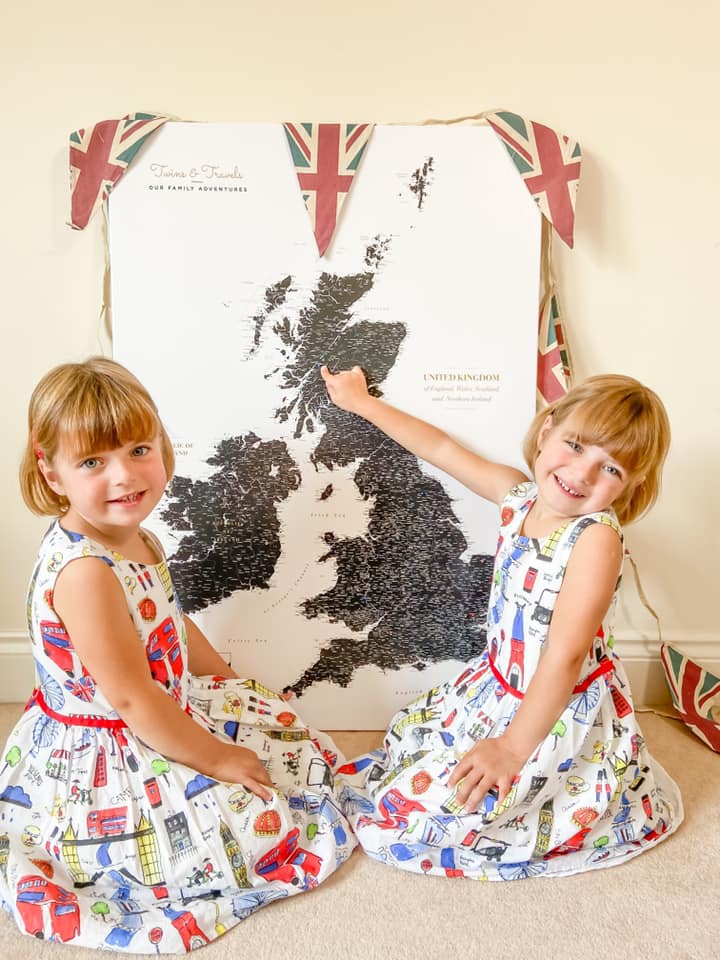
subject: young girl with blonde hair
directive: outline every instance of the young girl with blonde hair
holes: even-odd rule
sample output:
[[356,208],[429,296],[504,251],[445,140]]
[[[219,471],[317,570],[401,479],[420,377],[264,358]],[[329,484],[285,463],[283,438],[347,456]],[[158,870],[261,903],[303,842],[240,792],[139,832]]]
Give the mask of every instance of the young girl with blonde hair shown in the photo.
[[280,696],[253,680],[241,680],[182,612],[158,540],[140,527],[161,498],[174,467],[172,447],[150,395],[128,370],[108,359],[93,358],[83,363],[61,365],[42,378],[30,400],[27,446],[21,468],[21,489],[31,511],[55,517],[45,536],[31,582],[26,613],[39,683],[8,741],[0,781],[0,895],[23,933],[95,948],[181,954],[210,941],[267,902],[316,887],[348,857],[356,842],[331,790],[336,753],[330,739],[309,729]]
[[458,676],[415,700],[391,719],[381,756],[371,754],[341,768],[353,790],[364,793],[372,809],[348,815],[367,854],[402,869],[431,874],[501,880],[568,874],[618,863],[651,847],[674,831],[683,817],[678,788],[649,754],[637,722],[624,669],[614,652],[610,619],[622,567],[623,539],[620,524],[634,521],[655,502],[670,436],[666,412],[657,395],[632,378],[614,375],[592,377],[537,415],[527,435],[524,452],[535,479],[531,482],[516,468],[487,460],[462,446],[442,431],[369,395],[361,367],[335,374],[321,368],[330,398],[340,407],[366,419],[410,452],[443,470],[500,508],[500,531],[487,619],[487,647]]

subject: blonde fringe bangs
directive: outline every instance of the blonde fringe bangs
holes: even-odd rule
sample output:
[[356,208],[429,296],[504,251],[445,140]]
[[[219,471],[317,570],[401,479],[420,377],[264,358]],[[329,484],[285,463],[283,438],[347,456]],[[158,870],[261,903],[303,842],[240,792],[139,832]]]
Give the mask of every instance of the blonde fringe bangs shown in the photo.
[[[52,435],[57,438],[54,451],[47,450],[50,460],[59,448],[69,457],[79,459],[101,450],[111,450],[135,440],[150,439],[157,434],[159,426],[158,416],[142,397],[117,389],[117,383],[110,388],[102,391],[89,389],[78,393],[63,411],[53,411],[49,419],[57,421],[51,425]],[[42,433],[38,430],[37,437],[40,448],[45,449],[42,440]]]

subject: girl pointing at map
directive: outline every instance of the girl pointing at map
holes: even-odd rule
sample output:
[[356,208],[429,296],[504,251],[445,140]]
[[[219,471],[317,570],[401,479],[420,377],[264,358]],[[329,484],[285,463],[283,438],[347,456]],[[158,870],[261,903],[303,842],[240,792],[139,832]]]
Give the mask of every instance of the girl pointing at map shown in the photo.
[[337,753],[330,739],[309,729],[282,697],[255,681],[239,679],[180,608],[159,541],[140,526],[160,500],[175,466],[172,447],[150,395],[127,369],[101,357],[57,367],[41,379],[30,400],[27,447],[21,469],[21,490],[31,511],[54,518],[42,542],[30,586],[27,614],[38,683],[24,713],[8,739],[0,782],[0,897],[24,934],[96,948],[179,954],[209,942],[268,902],[317,887],[348,857],[356,842],[331,790]]
[[347,778],[355,808],[347,813],[367,854],[410,872],[500,880],[564,875],[619,863],[657,844],[676,829],[684,816],[677,786],[649,754],[637,721],[624,668],[614,652],[610,621],[622,567],[623,537],[620,524],[633,521],[655,503],[670,436],[667,414],[657,395],[634,379],[616,375],[592,377],[536,416],[526,437],[524,452],[535,478],[475,454],[438,429],[369,395],[363,370],[358,366],[336,374],[320,368],[330,397],[336,405],[367,420],[413,454],[453,476],[472,491],[498,505],[501,523],[487,618],[487,647],[458,676],[424,694],[393,716],[384,739],[384,751],[361,757],[338,771]]

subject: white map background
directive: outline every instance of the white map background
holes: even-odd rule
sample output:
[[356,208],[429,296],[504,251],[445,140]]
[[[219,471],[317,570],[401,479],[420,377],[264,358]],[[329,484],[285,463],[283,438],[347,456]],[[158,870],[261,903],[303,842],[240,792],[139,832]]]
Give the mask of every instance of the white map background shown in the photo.
[[370,425],[329,405],[318,367],[325,361],[333,370],[360,363],[384,399],[437,424],[481,453],[521,466],[520,441],[534,411],[540,238],[539,211],[489,127],[376,126],[329,252],[319,259],[282,126],[169,123],[151,140],[111,196],[110,213],[114,355],[148,385],[177,449],[176,477],[148,524],[163,539],[181,604],[239,671],[276,688],[293,687],[305,719],[327,729],[382,729],[396,707],[451,674],[457,664],[483,649],[485,612],[498,524],[497,510],[388,440]]

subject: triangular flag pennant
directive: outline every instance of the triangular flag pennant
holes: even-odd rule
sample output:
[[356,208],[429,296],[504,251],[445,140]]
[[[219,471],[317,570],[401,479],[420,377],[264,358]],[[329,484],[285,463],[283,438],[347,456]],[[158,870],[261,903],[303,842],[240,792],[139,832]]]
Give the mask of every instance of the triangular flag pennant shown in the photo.
[[674,706],[681,715],[681,719],[699,738],[714,750],[720,752],[720,678],[680,651],[669,644],[661,644],[660,653],[666,679]]
[[324,255],[332,240],[343,204],[348,194],[373,128],[373,124],[331,123],[288,123],[283,124],[320,256]]
[[568,353],[564,340],[557,293],[553,290],[545,299],[540,309],[538,343],[537,382],[537,390],[544,404],[550,405],[568,392],[571,372]]
[[574,241],[575,202],[582,157],[580,145],[575,141],[543,125],[506,111],[498,111],[487,115],[486,119],[503,144],[544,216],[548,219],[563,241],[572,249]]
[[162,126],[171,117],[142,113],[132,113],[120,119],[102,121],[89,128],[76,131],[70,135],[69,157],[71,181],[71,212],[70,225],[76,229],[84,229],[98,208],[106,201],[111,189],[121,178],[147,137]]

